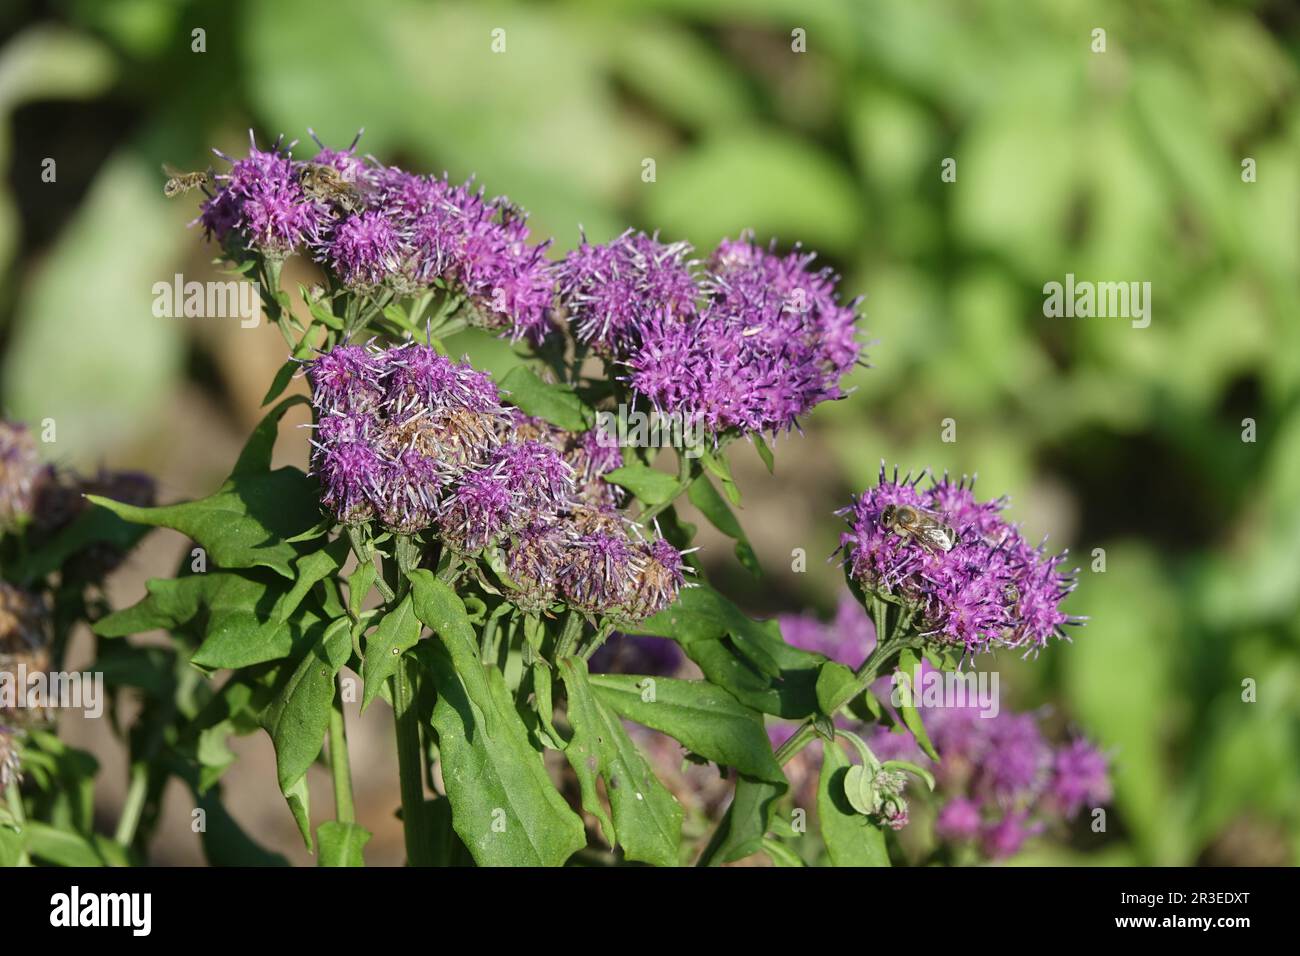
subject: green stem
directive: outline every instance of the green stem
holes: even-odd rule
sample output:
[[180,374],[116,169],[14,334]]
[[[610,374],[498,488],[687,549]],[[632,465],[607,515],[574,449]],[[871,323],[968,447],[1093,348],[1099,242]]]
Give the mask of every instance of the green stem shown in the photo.
[[124,847],[129,847],[134,840],[147,796],[149,769],[147,763],[137,762],[132,766],[128,791],[114,836],[115,841]]
[[584,661],[589,661],[596,652],[603,644],[614,630],[614,624],[607,622],[602,624],[597,633],[591,641],[582,652],[581,656]]
[[565,620],[564,627],[557,641],[555,655],[555,660],[558,661],[572,654],[582,630],[583,619],[579,612],[570,610]]
[[434,844],[425,805],[419,721],[415,705],[412,676],[413,658],[403,657],[392,679],[392,688],[397,744],[403,822],[408,866],[420,867],[433,865],[432,852]]
[[690,458],[682,448],[678,450],[679,470],[677,485],[669,498],[665,501],[647,508],[638,518],[639,523],[646,526],[658,515],[673,505],[682,494],[686,493],[699,472],[698,463],[699,459]]
[[346,724],[342,698],[342,687],[336,682],[336,691],[330,716],[329,729],[329,754],[337,821],[341,823],[354,823],[356,819],[346,729]]

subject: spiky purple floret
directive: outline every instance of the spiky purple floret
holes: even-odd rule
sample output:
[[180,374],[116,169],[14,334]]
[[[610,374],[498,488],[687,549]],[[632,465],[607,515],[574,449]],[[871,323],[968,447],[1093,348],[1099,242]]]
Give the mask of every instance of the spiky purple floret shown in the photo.
[[423,455],[414,449],[406,449],[385,463],[375,498],[376,512],[385,529],[402,534],[412,534],[431,527],[438,517],[440,496],[448,480],[447,474],[437,461]]
[[[887,478],[882,464],[879,482],[839,513],[847,516],[849,528],[840,538],[849,575],[867,590],[889,593],[917,606],[921,627],[936,640],[977,653],[995,646],[1039,649],[1066,624],[1078,622],[1060,610],[1060,603],[1074,587],[1072,579],[1058,570],[1064,556],[1048,556],[1026,544],[1015,526],[1004,522],[999,512],[1005,507],[1006,498],[978,503],[969,485],[944,478],[923,489],[918,484],[921,478]],[[882,514],[888,505],[908,505],[931,513],[955,532],[956,540],[950,551],[928,547],[883,525]]]
[[334,227],[319,253],[320,258],[337,273],[344,285],[353,288],[372,288],[380,285],[396,274],[402,265],[403,249],[402,239],[392,222],[380,211],[367,210],[350,216]]
[[507,574],[520,589],[511,595],[511,600],[523,609],[536,613],[554,602],[558,584],[558,574],[570,539],[559,523],[539,523],[526,526],[515,535],[505,553]]
[[386,474],[385,463],[368,444],[362,441],[341,441],[318,447],[314,467],[323,488],[322,503],[332,511],[340,522],[346,524],[360,523],[370,519],[375,511],[373,505]]
[[574,492],[573,470],[555,449],[539,441],[526,441],[504,444],[489,457],[487,469],[497,476],[523,508],[528,509],[536,519],[554,515],[572,500]]
[[699,292],[687,258],[692,248],[685,242],[662,244],[657,237],[629,230],[608,244],[593,245],[583,236],[579,247],[568,254],[556,270],[556,282],[561,302],[577,338],[606,355],[625,355],[640,342],[643,324],[663,314],[675,320],[693,315]]
[[1107,756],[1083,738],[1075,738],[1054,753],[1050,791],[1053,800],[1067,818],[1073,817],[1085,806],[1098,806],[1108,803],[1112,796]]
[[444,539],[459,552],[469,554],[482,550],[495,540],[526,523],[528,512],[500,475],[487,467],[462,474],[455,489],[446,500],[440,522]]
[[393,220],[408,241],[410,274],[414,281],[425,284],[440,280],[457,288],[470,299],[478,316],[491,328],[507,328],[515,340],[525,337],[538,344],[547,336],[554,286],[545,252],[546,244],[530,245],[526,217],[503,198],[488,201],[471,183],[453,186],[444,178],[418,176],[384,166],[369,175],[379,205]]
[[398,413],[417,405],[433,410],[464,409],[477,412],[495,412],[500,410],[497,390],[489,374],[473,369],[469,364],[458,364],[429,346],[410,343],[387,351],[384,360],[392,372],[388,401],[391,411]]
[[628,355],[629,383],[659,411],[682,414],[688,422],[702,422],[714,431],[776,432],[796,426],[797,420],[821,402],[843,397],[839,382],[857,360],[860,352],[855,329],[857,301],[840,305],[835,294],[836,277],[828,270],[808,271],[812,256],[798,251],[782,257],[754,245],[747,233],[737,241],[725,240],[711,258],[700,288],[706,294],[698,314],[678,320],[665,311],[646,317],[639,326],[640,345]]
[[354,183],[363,178],[366,164],[363,158],[357,155],[355,151],[364,130],[358,131],[350,146],[345,149],[327,148],[309,127],[308,133],[319,148],[318,152],[313,158],[311,162],[315,164],[329,166],[338,171],[346,182]]
[[250,149],[247,157],[232,161],[231,171],[217,176],[219,191],[203,205],[200,220],[209,235],[223,241],[232,229],[240,232],[249,247],[271,258],[284,258],[303,244],[306,238],[316,233],[328,213],[322,210],[305,195],[298,180],[296,167],[287,152],[281,152],[279,142],[268,151],[258,150],[250,130]]
[[596,531],[576,538],[567,554],[567,563],[560,571],[560,582],[563,593],[572,606],[590,613],[600,614],[621,612],[626,606],[641,566],[641,557],[623,534]]
[[313,391],[312,404],[320,413],[341,412],[370,412],[377,408],[383,396],[386,384],[387,364],[383,356],[361,345],[345,345],[336,347],[307,364],[307,373]]
[[665,539],[659,538],[650,543],[641,543],[637,549],[640,554],[639,567],[635,574],[625,610],[629,619],[640,620],[658,613],[673,604],[685,582],[685,565],[681,553]]

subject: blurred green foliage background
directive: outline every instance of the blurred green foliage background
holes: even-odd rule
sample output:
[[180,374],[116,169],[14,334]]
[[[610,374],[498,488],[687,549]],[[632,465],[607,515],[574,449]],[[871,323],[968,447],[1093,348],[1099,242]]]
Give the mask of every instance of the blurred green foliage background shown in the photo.
[[[263,144],[279,133],[344,145],[364,125],[363,148],[386,161],[478,179],[532,211],[535,235],[555,235],[557,252],[635,225],[708,249],[746,226],[787,246],[800,239],[843,273],[846,294],[863,294],[873,368],[854,374],[856,392],[778,443],[775,478],[745,448],[736,452],[746,523],[769,576],[748,579],[719,539],[708,551],[722,586],[757,613],[831,607],[838,593],[836,508],[875,477],[880,461],[978,474],[984,495],[1008,494],[1029,535],[1071,548],[1083,569],[1072,609],[1092,622],[1035,661],[1000,660],[1018,706],[1044,706],[1113,750],[1118,792],[1106,835],[1020,859],[1124,864],[1295,863],[1300,846],[1300,12],[1291,0],[1090,0],[669,0],[512,3],[282,0],[10,0],[0,12],[0,392],[7,417],[58,421],[57,461],[142,467],[160,476],[164,498],[208,492],[223,473],[284,350],[278,338],[151,315],[152,283],[211,268],[187,204],[163,201],[159,163],[201,169],[212,145],[238,153],[251,125]],[[1152,325],[1136,330],[1123,318],[1044,318],[1042,286],[1070,274],[1093,281],[1150,281]],[[514,359],[505,345],[468,336],[463,349],[497,370]],[[808,552],[807,573],[790,571],[792,548]],[[956,182],[940,180],[944,158],[957,160]],[[44,158],[57,160],[56,182],[41,181]],[[505,29],[505,53],[491,52],[493,29]],[[1258,181],[1242,182],[1243,159],[1254,159]],[[1106,52],[1093,52],[1095,28],[1106,30]],[[1243,419],[1255,421],[1256,441],[1243,441]],[[958,440],[940,440],[949,417]]]

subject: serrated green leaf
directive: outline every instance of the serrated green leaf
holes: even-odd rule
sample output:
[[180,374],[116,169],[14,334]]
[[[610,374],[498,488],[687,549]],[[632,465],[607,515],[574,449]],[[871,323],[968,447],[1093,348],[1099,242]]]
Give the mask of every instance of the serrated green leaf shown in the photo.
[[521,365],[510,370],[501,381],[500,388],[511,403],[527,414],[544,420],[568,431],[579,432],[589,429],[595,420],[594,413],[569,386],[543,382],[529,367]]
[[322,867],[364,867],[363,849],[372,837],[371,833],[356,823],[345,823],[337,821],[327,821],[319,826],[317,832],[319,847],[318,865]]
[[605,480],[626,489],[642,502],[648,505],[659,505],[671,500],[679,491],[679,485],[676,478],[666,473],[644,465],[632,464],[609,471],[602,476]]
[[365,640],[365,656],[362,663],[363,694],[362,711],[366,709],[378,693],[383,683],[395,673],[401,655],[416,644],[420,635],[421,627],[414,610],[412,594],[408,593],[396,608],[384,615],[375,630]]
[[883,831],[874,825],[850,803],[846,794],[846,778],[851,769],[862,770],[856,765],[851,765],[843,751],[836,743],[825,742],[817,795],[819,828],[833,865],[838,866],[890,866]]
[[[568,718],[574,732],[564,752],[579,779],[584,807],[598,818],[609,844],[621,846],[627,859],[662,866],[677,866],[683,814],[680,804],[658,780],[615,714],[604,706],[590,685],[585,662],[572,656],[558,662],[568,698]],[[613,820],[605,813],[596,785],[597,776],[604,781]]]
[[784,783],[786,778],[775,758],[760,713],[742,704],[724,690],[706,681],[692,681],[661,677],[648,678],[634,675],[598,674],[588,678],[599,700],[624,717],[673,737],[694,753],[758,779]]

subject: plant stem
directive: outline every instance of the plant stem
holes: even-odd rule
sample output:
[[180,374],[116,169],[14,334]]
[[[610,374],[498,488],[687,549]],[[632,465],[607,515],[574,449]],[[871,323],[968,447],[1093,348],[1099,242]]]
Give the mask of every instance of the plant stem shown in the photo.
[[564,627],[556,643],[555,658],[557,662],[572,653],[582,630],[582,616],[576,611],[570,610],[565,620]]
[[412,658],[403,656],[392,679],[392,688],[398,757],[403,822],[408,865],[415,867],[432,865],[433,839],[428,827],[429,819],[426,812],[423,782],[420,734],[418,715],[415,705],[411,669],[415,666]]
[[342,698],[342,688],[336,679],[336,691],[330,716],[329,729],[329,755],[337,820],[341,823],[354,823],[356,818],[346,731],[346,724]]
[[129,787],[115,833],[114,840],[124,847],[129,847],[133,841],[141,818],[147,794],[149,772],[147,763],[137,762],[131,768]]
[[646,509],[638,518],[639,523],[646,525],[658,515],[673,505],[680,496],[687,492],[698,473],[697,467],[698,459],[694,459],[687,456],[684,449],[679,449],[679,474],[676,488],[667,500]]

